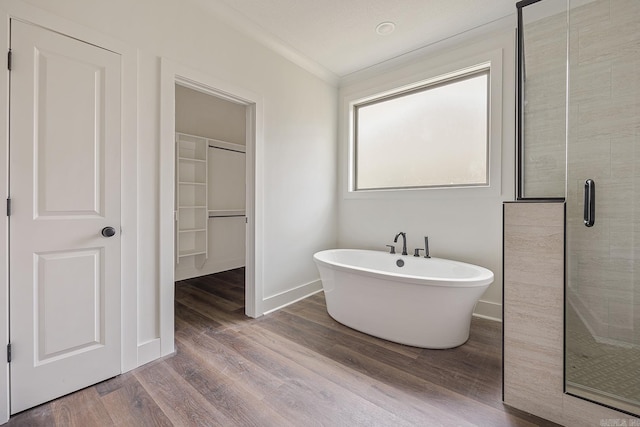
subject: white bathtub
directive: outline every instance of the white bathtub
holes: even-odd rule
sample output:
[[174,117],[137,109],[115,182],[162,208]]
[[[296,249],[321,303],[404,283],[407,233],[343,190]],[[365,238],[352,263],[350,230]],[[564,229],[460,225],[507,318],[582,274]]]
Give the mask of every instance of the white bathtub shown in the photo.
[[332,318],[349,327],[374,336],[399,343],[418,347],[440,349],[455,347],[467,342],[473,309],[482,294],[493,281],[494,274],[486,268],[446,259],[405,256],[376,251],[345,249],[335,249],[315,253],[314,259],[321,276],[328,312]]

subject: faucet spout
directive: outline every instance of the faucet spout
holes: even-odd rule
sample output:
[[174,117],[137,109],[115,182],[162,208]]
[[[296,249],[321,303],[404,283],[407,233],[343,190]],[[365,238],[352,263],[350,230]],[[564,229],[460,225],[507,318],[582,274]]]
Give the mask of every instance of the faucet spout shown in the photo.
[[406,240],[406,234],[405,232],[401,232],[397,234],[394,239],[394,243],[397,243],[398,239],[398,237],[402,236],[403,240],[403,244],[402,255],[408,255],[407,251]]

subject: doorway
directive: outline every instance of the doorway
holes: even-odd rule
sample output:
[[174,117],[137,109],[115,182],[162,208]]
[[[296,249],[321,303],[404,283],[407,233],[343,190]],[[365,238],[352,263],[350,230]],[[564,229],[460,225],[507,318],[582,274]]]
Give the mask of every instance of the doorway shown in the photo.
[[[164,149],[168,150],[169,134],[171,130],[173,158],[171,162],[176,168],[172,184],[172,218],[174,232],[171,236],[174,250],[175,269],[171,277],[175,280],[190,278],[237,269],[233,278],[238,279],[238,273],[244,273],[244,313],[251,318],[261,315],[260,308],[261,290],[256,282],[256,229],[255,204],[257,189],[255,185],[256,168],[255,157],[256,140],[261,131],[260,107],[253,94],[237,88],[231,88],[224,84],[215,85],[223,89],[214,89],[209,78],[191,70],[185,69],[168,61],[163,61],[163,93],[174,96],[173,109],[163,111],[163,120],[168,120],[176,126],[167,126],[163,138]],[[205,175],[197,178],[206,182],[205,189],[194,190],[206,195],[206,232],[195,245],[201,244],[205,240],[206,256],[180,257],[181,251],[190,247],[189,232],[181,233],[187,235],[185,246],[180,247],[178,217],[178,206],[189,199],[191,190],[186,185],[182,190],[182,201],[179,187],[181,180],[178,162],[181,156],[176,150],[175,137],[179,135],[188,142],[184,148],[189,149],[189,141],[205,141]],[[164,213],[169,201],[165,198],[162,204]],[[172,295],[176,284],[171,280]],[[168,192],[167,181],[162,187]]]
[[175,280],[183,280],[245,267],[246,184],[246,106],[176,84],[175,96],[176,150],[176,261]]
[[244,279],[246,242],[246,134],[247,106],[239,103],[181,85],[175,85],[176,172],[175,198],[176,220],[176,266],[175,273],[177,302],[187,290],[198,291],[198,284],[213,291],[231,291],[242,294],[237,309],[244,309]]

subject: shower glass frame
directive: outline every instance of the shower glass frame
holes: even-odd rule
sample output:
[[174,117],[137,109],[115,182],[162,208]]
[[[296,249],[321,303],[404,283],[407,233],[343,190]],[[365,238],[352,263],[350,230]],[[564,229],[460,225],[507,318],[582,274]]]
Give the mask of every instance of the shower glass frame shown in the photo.
[[[556,0],[522,0],[516,4],[517,10],[517,80],[516,94],[517,98],[516,129],[516,197],[517,201],[553,201],[569,203],[568,197],[570,189],[567,181],[570,177],[569,168],[572,145],[577,143],[572,139],[578,138],[570,130],[571,113],[577,102],[571,97],[570,86],[573,78],[572,74],[571,49],[570,38],[572,34],[571,20],[574,9],[571,4],[571,0],[565,2],[567,18],[566,33],[567,40],[566,55],[565,90],[566,94],[565,105],[565,142],[564,177],[565,181],[564,192],[564,197],[538,195],[531,197],[527,194],[525,183],[525,155],[526,151],[525,140],[525,84],[526,80],[525,57],[526,28],[524,10],[528,6],[542,2]],[[573,379],[576,383],[575,377],[568,378],[568,347],[569,287],[569,283],[579,283],[570,278],[569,257],[570,246],[580,246],[575,242],[570,244],[569,240],[573,234],[569,230],[568,216],[565,225],[564,295],[563,354],[563,393],[633,416],[640,416],[640,406],[635,398],[614,394],[609,394],[600,386],[593,388],[593,392],[589,391],[589,387],[582,383],[578,386],[570,386],[569,382]],[[576,66],[576,71],[581,68]]]

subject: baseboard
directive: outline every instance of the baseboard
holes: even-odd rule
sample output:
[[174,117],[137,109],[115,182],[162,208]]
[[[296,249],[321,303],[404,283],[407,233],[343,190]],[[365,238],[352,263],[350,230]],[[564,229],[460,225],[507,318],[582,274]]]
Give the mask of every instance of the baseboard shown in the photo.
[[160,338],[156,338],[145,343],[138,345],[138,366],[141,366],[154,360],[159,358],[161,355],[161,345]]
[[473,315],[477,317],[502,322],[502,304],[493,302],[480,300],[475,307]]
[[282,308],[308,297],[322,290],[322,283],[319,279],[315,281],[305,284],[284,292],[265,298],[264,299],[262,304],[264,315]]
[[245,260],[244,257],[241,258],[223,260],[209,261],[200,269],[190,265],[180,269],[180,265],[177,266],[175,272],[175,281],[185,280],[190,278],[213,274],[238,268],[245,266]]

